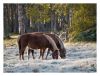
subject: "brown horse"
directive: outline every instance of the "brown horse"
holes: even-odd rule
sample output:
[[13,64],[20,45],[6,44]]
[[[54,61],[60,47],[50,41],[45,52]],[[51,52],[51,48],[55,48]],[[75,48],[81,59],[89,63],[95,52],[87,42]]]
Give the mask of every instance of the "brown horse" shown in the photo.
[[44,34],[36,34],[26,33],[28,34],[21,35],[18,39],[19,53],[20,61],[22,56],[23,61],[24,59],[24,55],[23,57],[24,53],[24,52],[27,46],[30,48],[35,49],[40,49],[40,52],[43,52],[41,53],[42,55],[42,60],[43,58],[43,54],[45,53],[43,53],[47,47],[48,48],[51,50],[52,50],[53,54],[53,58],[56,59],[58,59],[58,50],[59,50],[56,45],[56,44],[53,39],[49,36]]
[[[58,48],[60,53],[60,57],[63,58],[67,57],[66,56],[66,50],[64,46],[62,41],[61,40],[57,35],[48,33],[36,32],[31,33],[34,34],[45,34],[51,37],[55,42]],[[34,50],[30,49],[28,49],[28,60],[29,58],[30,53],[31,51],[34,59]],[[46,56],[46,60],[47,58],[47,57],[50,51],[50,50],[49,48]],[[41,55],[41,52],[40,53]],[[44,53],[44,52],[43,51],[43,53]],[[52,54],[52,56],[53,56],[53,55]],[[39,58],[40,58],[40,57],[39,56]]]

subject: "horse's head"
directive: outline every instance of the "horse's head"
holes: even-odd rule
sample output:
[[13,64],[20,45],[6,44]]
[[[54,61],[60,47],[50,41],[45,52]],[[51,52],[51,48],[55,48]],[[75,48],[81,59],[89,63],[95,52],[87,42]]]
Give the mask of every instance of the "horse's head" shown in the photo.
[[55,50],[52,54],[52,58],[54,59],[58,59],[58,50]]
[[59,50],[60,54],[60,57],[63,59],[67,58],[66,57],[66,49],[64,48]]

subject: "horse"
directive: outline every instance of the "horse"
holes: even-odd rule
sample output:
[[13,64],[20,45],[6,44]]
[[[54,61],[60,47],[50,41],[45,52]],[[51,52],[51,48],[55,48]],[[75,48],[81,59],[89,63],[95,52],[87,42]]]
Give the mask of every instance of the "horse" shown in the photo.
[[19,57],[21,61],[21,57],[24,61],[24,52],[27,46],[30,48],[35,49],[40,49],[41,54],[40,52],[41,56],[42,54],[42,58],[43,60],[43,55],[46,48],[50,48],[48,49],[52,50],[53,54],[52,55],[53,59],[58,59],[58,50],[59,50],[57,46],[56,45],[55,41],[49,36],[45,34],[36,34],[26,33],[28,34],[24,34],[20,36],[19,35],[17,42],[18,40],[19,52]]
[[[66,58],[66,50],[64,46],[62,41],[61,40],[57,35],[48,33],[38,32],[34,32],[31,34],[45,34],[51,37],[55,42],[58,48],[60,53],[60,57],[63,59]],[[28,58],[29,60],[29,56],[32,51],[32,55],[34,59],[34,53],[33,55],[34,52],[35,51],[29,48],[28,51]],[[47,57],[50,51],[50,50],[49,48],[46,56],[46,60],[47,58]],[[41,52],[40,53],[41,55]],[[39,56],[39,58],[40,58],[40,57]]]

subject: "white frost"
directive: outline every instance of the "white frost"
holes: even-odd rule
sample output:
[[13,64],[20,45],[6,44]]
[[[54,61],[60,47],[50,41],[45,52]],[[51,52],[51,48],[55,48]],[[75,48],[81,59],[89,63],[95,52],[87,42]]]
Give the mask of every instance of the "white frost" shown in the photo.
[[[25,52],[25,56],[24,54],[25,60],[23,61],[24,60],[20,61],[19,59],[18,52],[19,54],[18,48],[17,46],[13,46],[5,48],[4,51],[4,72],[6,73],[10,73],[8,72],[13,73],[14,71],[14,73],[18,72],[20,73],[29,72],[27,73],[36,72],[34,73],[44,72],[48,73],[49,72],[59,72],[61,73],[66,72],[64,73],[69,72],[96,72],[96,67],[97,69],[96,62],[96,43],[77,43],[71,44],[73,43],[67,43],[69,44],[65,44],[66,52],[67,52],[66,57],[66,59],[60,59],[60,58],[57,60],[53,60],[51,56],[49,55],[47,60],[38,59],[39,55],[39,50],[35,50],[35,58],[33,61],[32,56],[28,61],[27,52],[26,50]],[[44,56],[45,57],[46,55],[46,51]]]

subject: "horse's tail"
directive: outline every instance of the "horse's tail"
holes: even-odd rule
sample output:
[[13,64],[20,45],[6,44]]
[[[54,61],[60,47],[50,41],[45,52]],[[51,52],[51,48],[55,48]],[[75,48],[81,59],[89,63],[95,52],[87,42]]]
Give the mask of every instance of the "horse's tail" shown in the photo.
[[52,46],[54,50],[59,50],[54,40],[49,36],[45,34],[43,34]]
[[20,37],[22,36],[19,36],[17,40],[19,49],[20,52],[21,46],[21,42]]

